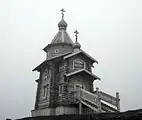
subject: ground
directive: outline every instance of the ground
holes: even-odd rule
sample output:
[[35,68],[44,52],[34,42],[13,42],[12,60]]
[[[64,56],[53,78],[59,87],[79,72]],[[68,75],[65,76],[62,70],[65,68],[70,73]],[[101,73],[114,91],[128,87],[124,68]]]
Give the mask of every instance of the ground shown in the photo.
[[18,120],[142,120],[142,109],[138,109],[140,110],[133,110],[124,112],[114,113],[100,113],[89,115],[68,115],[52,116],[44,116],[36,117],[32,117],[17,119]]

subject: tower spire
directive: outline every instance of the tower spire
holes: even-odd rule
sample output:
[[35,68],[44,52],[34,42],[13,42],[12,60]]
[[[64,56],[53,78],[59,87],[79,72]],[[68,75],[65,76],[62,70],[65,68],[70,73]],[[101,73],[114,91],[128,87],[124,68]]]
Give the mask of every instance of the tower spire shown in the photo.
[[76,42],[78,42],[78,35],[79,33],[76,29],[75,31],[74,34],[75,32]]
[[59,11],[63,12],[61,13],[62,15],[62,19],[64,19],[64,14],[65,10],[63,8]]
[[76,40],[73,47],[74,48],[74,52],[79,50],[81,46],[78,41],[78,35],[79,33],[76,29],[74,32],[75,34],[75,38],[76,36],[75,40]]
[[59,11],[63,12],[61,13],[62,15],[62,19],[58,24],[59,30],[66,30],[67,26],[67,24],[64,20],[64,14],[65,10],[63,8]]

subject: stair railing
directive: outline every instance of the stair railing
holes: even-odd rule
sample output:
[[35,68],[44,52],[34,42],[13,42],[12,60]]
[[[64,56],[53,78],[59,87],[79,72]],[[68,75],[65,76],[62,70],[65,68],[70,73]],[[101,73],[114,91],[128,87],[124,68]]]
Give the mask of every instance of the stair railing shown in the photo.
[[80,85],[77,85],[76,88],[76,97],[79,101],[81,103],[87,106],[91,109],[95,111],[96,112],[100,112],[101,111],[100,107],[101,108],[100,104],[101,106],[100,100],[98,96],[98,95],[92,93],[87,91],[84,89],[82,89]]
[[[79,85],[77,85],[76,88],[77,88],[76,91],[76,97],[79,101],[81,103],[87,106],[92,109],[96,112],[100,112],[104,111],[104,112],[106,111],[111,112],[115,111],[114,112],[118,111],[119,113],[120,109],[120,104],[119,93],[116,93],[116,97],[114,97],[103,92],[99,91],[98,87],[95,92],[96,93],[92,93],[88,91],[87,91],[84,89]],[[110,104],[107,104],[108,103]],[[107,108],[109,109],[106,109]]]

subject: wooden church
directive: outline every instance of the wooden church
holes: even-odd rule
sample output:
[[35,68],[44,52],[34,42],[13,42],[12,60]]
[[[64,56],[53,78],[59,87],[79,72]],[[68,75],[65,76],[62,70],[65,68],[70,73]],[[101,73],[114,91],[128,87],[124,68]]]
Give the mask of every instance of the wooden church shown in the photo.
[[39,116],[50,116],[68,114],[90,114],[98,112],[120,112],[120,102],[119,95],[117,92],[115,97],[112,96],[100,91],[97,87],[94,92],[93,83],[95,80],[99,80],[101,79],[92,72],[93,64],[99,62],[92,57],[83,50],[82,51],[81,46],[78,41],[78,33],[79,32],[75,31],[75,35],[76,39],[74,43],[67,32],[67,24],[64,19],[64,9],[62,9],[62,18],[58,25],[59,30],[58,31],[51,43],[46,46],[43,50],[45,51],[47,56],[45,61],[44,61],[39,65],[35,68],[34,67],[33,71],[39,71],[39,78],[36,80],[37,84],[37,88],[35,104],[34,110],[31,111],[32,117]]

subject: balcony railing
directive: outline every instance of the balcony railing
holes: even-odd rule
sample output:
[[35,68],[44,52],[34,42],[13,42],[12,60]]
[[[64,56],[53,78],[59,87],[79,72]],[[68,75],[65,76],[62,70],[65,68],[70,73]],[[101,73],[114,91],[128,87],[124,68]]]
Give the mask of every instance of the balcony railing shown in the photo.
[[116,93],[116,97],[111,96],[103,92],[96,90],[95,93],[92,93],[83,89],[79,86],[77,86],[76,92],[75,96],[80,102],[81,103],[85,105],[96,112],[115,112],[120,111],[119,99],[119,95],[120,94]]

